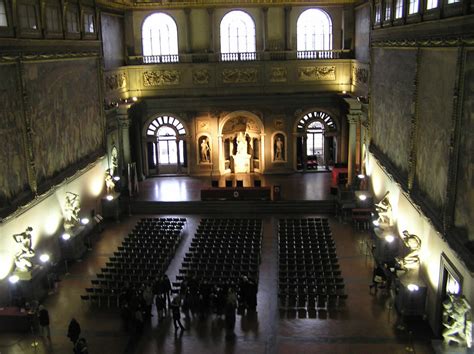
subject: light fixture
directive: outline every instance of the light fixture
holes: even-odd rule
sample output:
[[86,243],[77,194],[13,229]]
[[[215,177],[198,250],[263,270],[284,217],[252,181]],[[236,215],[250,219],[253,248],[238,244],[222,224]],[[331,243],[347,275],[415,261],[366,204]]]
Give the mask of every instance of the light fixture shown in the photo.
[[417,291],[419,290],[419,286],[415,284],[411,283],[407,285],[407,289],[412,292]]
[[138,98],[135,96],[133,96],[132,99],[133,102],[137,102]]
[[86,225],[88,224],[90,220],[87,218],[82,218],[81,220],[81,224]]
[[66,241],[70,239],[71,237],[72,236],[68,233],[67,232],[63,233],[61,237],[62,237],[62,239]]
[[344,90],[343,89],[342,94],[346,94],[347,92],[348,91]]
[[19,281],[19,277],[16,275],[11,275],[9,278],[9,282],[12,284],[14,284],[18,282]]
[[385,239],[388,243],[392,243],[394,241],[395,237],[392,235],[387,235],[386,234]]
[[361,201],[365,201],[367,198],[367,196],[365,194],[361,194],[360,196],[359,194],[359,198]]
[[374,226],[378,227],[380,224],[379,220],[377,218],[376,220],[372,220],[374,221],[372,222]]
[[364,179],[365,177],[365,175],[363,174],[358,174],[357,178],[358,177],[360,179]]
[[116,181],[119,181],[120,180],[120,176],[115,176],[112,178]]
[[50,256],[48,254],[44,253],[40,255],[40,258],[39,258],[42,263],[45,263],[49,261],[50,260]]
[[115,198],[111,195],[107,195],[106,198],[108,201],[111,201]]

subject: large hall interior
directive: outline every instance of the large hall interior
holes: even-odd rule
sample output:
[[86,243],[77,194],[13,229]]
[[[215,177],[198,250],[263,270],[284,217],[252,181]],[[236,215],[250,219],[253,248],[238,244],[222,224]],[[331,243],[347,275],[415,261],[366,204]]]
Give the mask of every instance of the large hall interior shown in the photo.
[[[161,0],[0,0],[0,140],[5,145],[0,150],[0,339],[0,353],[365,353],[471,353],[474,292],[474,146],[474,3],[470,0],[235,0],[169,1]],[[70,334],[73,317],[80,325],[80,334]]]

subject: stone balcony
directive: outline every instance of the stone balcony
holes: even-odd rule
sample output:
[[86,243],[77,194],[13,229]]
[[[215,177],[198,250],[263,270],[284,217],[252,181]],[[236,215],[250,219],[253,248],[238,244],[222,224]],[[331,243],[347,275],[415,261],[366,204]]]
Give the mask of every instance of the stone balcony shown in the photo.
[[139,57],[128,57],[128,65],[105,73],[106,99],[110,101],[132,97],[146,98],[157,97],[184,97],[268,94],[322,92],[329,93],[334,92],[351,91],[354,69],[357,64],[351,57],[353,52],[346,50],[334,50],[330,51],[284,51],[237,53],[209,53]]

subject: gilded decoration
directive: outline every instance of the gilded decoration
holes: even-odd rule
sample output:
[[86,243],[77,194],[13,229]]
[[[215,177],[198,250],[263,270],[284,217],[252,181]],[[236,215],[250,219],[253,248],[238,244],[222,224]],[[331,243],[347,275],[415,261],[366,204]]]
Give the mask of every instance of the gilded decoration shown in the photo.
[[207,69],[196,69],[198,70],[193,70],[192,75],[193,80],[193,84],[200,85],[205,84],[209,84],[210,76],[209,70]]
[[143,72],[143,85],[146,87],[160,86],[171,85],[176,85],[180,83],[180,72],[177,70],[154,70],[152,71],[147,71]]
[[223,128],[222,133],[225,134],[235,132],[252,132],[259,133],[260,131],[258,124],[251,118],[243,116],[239,116],[234,118],[233,118],[227,122]]
[[112,91],[124,88],[126,88],[127,83],[126,74],[124,73],[117,73],[115,74],[109,75],[105,77],[105,83],[107,91]]
[[222,77],[223,83],[257,83],[257,78],[258,70],[255,68],[247,68],[245,69],[224,69],[222,73]]
[[272,67],[270,70],[270,82],[286,82],[287,80],[287,69],[283,67]]
[[309,67],[298,67],[298,77],[299,81],[328,81],[336,79],[335,72],[335,66],[313,66]]
[[355,66],[353,68],[353,79],[354,81],[359,83],[366,84],[368,83],[369,72],[368,69]]

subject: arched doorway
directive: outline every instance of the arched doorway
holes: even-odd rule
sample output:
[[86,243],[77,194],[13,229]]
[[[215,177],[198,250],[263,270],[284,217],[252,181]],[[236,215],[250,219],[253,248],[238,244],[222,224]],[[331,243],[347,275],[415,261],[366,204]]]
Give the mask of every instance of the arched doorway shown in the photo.
[[296,155],[296,166],[297,170],[305,171],[318,170],[326,170],[336,162],[337,150],[337,127],[332,117],[327,113],[320,111],[314,111],[305,114],[297,123]]
[[264,157],[262,149],[263,143],[263,126],[259,118],[255,115],[249,112],[243,111],[238,111],[227,115],[222,121],[220,125],[220,152],[219,156],[220,170],[220,174],[235,173],[263,173]]
[[145,150],[147,169],[147,175],[187,173],[187,162],[186,133],[185,127],[180,120],[173,116],[163,115],[154,119],[145,127],[146,131],[146,145]]

